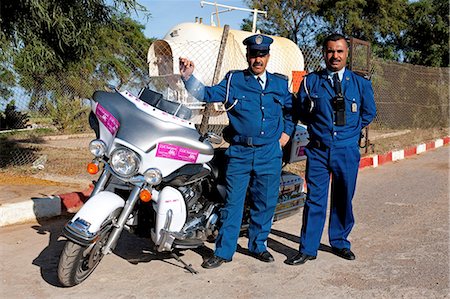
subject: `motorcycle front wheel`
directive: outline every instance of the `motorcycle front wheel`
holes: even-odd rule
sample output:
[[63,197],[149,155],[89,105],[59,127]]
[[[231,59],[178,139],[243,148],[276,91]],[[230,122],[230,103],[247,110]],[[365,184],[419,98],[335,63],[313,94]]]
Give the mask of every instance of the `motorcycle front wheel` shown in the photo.
[[[58,266],[58,276],[59,280],[63,286],[68,287],[74,286],[84,281],[96,268],[104,256],[102,250],[105,245],[112,230],[113,226],[109,224],[110,229],[102,233],[96,241],[96,242],[86,247],[68,240],[67,241],[61,254]],[[112,218],[118,214],[118,210],[114,216],[110,215],[108,223],[110,224]]]

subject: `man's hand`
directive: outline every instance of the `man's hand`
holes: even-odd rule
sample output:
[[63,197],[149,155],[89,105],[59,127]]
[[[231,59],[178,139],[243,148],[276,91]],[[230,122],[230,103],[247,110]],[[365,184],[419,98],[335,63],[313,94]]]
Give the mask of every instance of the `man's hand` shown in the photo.
[[284,147],[286,145],[290,138],[290,136],[283,132],[279,140],[281,147]]
[[187,81],[190,77],[192,74],[194,70],[194,63],[186,58],[179,57],[179,63],[180,73],[183,79],[183,80]]

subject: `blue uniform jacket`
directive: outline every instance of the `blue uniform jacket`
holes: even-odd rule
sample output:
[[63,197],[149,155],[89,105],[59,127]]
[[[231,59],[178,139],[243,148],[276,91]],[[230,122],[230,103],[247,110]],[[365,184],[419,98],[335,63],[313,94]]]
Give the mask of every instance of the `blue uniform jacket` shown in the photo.
[[289,91],[287,78],[282,75],[267,73],[267,79],[264,91],[260,84],[248,70],[229,72],[221,82],[217,85],[210,87],[204,85],[192,75],[185,83],[187,90],[196,98],[201,101],[210,102],[224,102],[227,98],[227,85],[229,81],[229,88],[228,99],[224,106],[227,108],[235,104],[227,113],[233,133],[231,137],[234,142],[241,142],[250,138],[252,145],[263,145],[279,140],[283,131],[290,136],[294,129],[291,112],[292,110],[292,95]]
[[299,114],[299,119],[308,126],[310,140],[317,140],[329,147],[333,145],[339,146],[343,146],[358,142],[360,135],[361,129],[370,124],[376,114],[376,109],[372,85],[370,81],[346,69],[343,76],[342,83],[342,89],[345,100],[345,108],[346,122],[344,126],[336,126],[334,122],[334,111],[332,105],[332,99],[336,95],[327,74],[326,70],[312,73],[305,77],[306,82],[306,86],[309,92],[309,98],[305,90],[304,82],[302,82],[298,96],[300,109]]

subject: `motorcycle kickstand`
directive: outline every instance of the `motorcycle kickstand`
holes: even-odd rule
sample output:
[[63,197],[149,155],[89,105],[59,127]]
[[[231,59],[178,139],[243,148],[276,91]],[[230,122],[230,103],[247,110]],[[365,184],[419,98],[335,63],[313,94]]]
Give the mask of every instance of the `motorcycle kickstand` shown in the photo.
[[172,252],[171,251],[171,256],[174,258],[184,266],[184,269],[188,270],[191,274],[198,274],[198,271],[197,271],[193,268],[191,264],[186,264],[176,253]]

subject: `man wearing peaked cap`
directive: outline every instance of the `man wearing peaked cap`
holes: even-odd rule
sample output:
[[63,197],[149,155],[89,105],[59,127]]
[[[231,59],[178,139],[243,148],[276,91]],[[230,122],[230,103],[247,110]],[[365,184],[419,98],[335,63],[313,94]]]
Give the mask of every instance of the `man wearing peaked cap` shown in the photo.
[[294,129],[291,115],[292,103],[292,96],[289,91],[287,77],[267,72],[266,67],[270,57],[269,50],[273,39],[265,35],[257,34],[246,38],[243,42],[247,47],[248,68],[240,71],[230,71],[218,85],[209,87],[204,85],[193,75],[194,63],[186,58],[180,58],[180,74],[188,91],[199,100],[207,102],[223,102],[229,119],[229,147],[225,153],[227,158],[226,173],[226,203],[220,214],[221,226],[216,240],[214,256],[204,261],[202,267],[209,269],[218,267],[225,262],[231,261],[236,250],[242,219],[245,199],[248,187],[251,195],[250,213],[251,217],[248,230],[248,250],[255,257],[264,262],[273,262],[274,258],[267,249],[266,242],[271,228],[273,216],[277,202],[280,182],[282,158],[282,148],[287,142]]
[[258,34],[259,35],[253,35],[249,37],[246,38],[243,42],[243,44],[247,46],[247,54],[255,57],[260,56],[264,56],[268,54],[269,54],[270,48],[270,44],[272,44],[273,40],[273,39],[267,36]]

